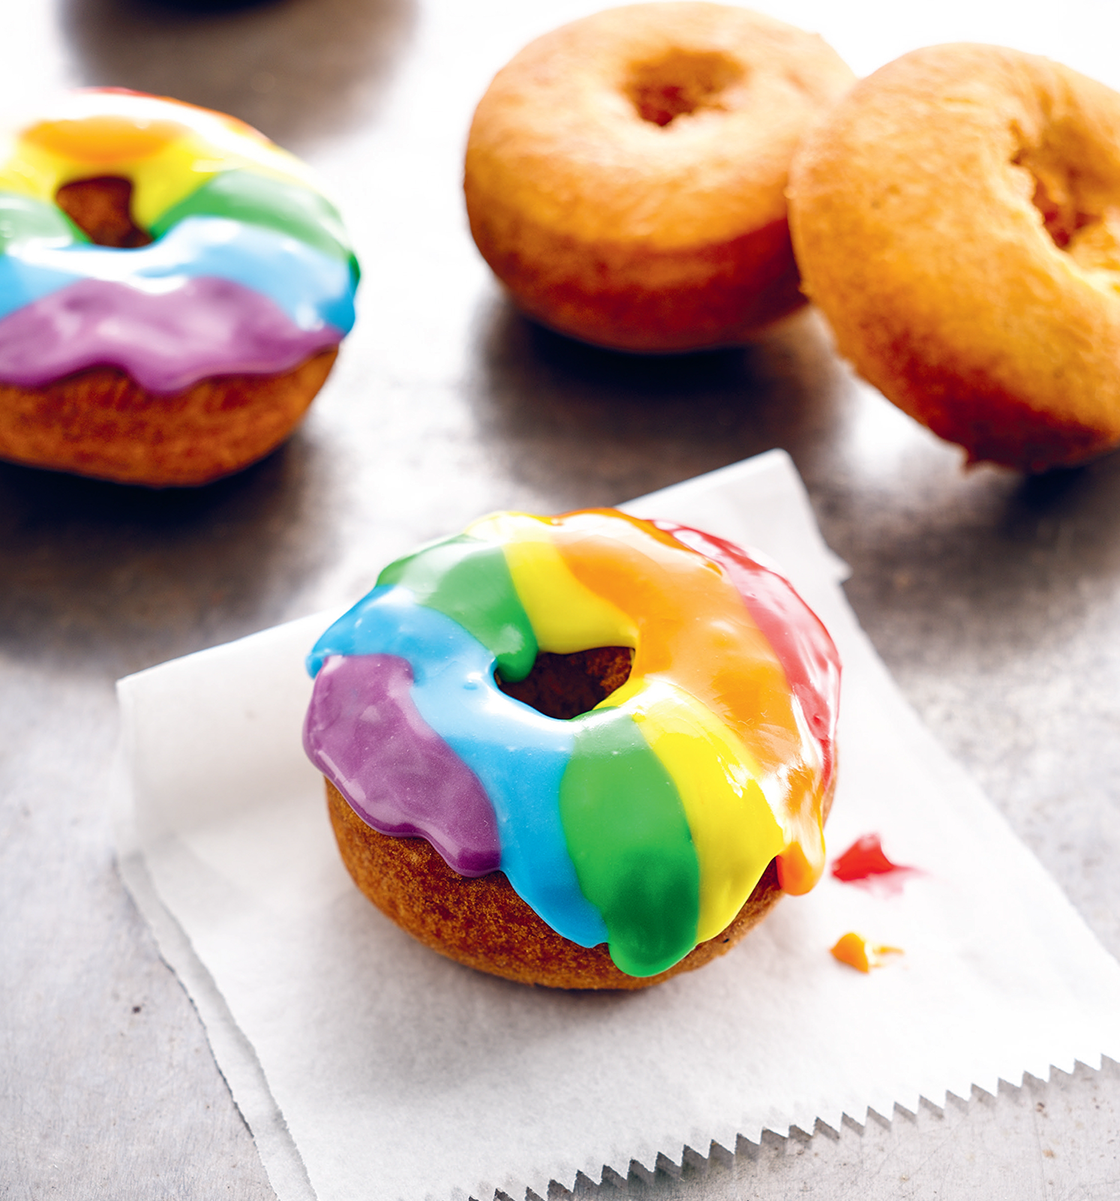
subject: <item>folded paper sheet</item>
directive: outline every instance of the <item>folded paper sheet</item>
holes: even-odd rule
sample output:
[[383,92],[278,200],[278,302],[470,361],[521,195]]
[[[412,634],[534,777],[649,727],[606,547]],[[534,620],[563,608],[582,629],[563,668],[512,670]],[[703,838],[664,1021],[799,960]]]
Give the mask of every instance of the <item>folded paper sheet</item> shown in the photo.
[[[439,1199],[547,1193],[550,1178],[570,1188],[578,1170],[598,1181],[605,1164],[624,1175],[632,1158],[644,1163],[761,1134],[881,1112],[997,1084],[1120,1055],[1120,966],[1100,947],[1054,883],[962,771],[933,741],[899,694],[853,617],[838,585],[842,567],[820,540],[801,482],[784,453],[772,453],[626,505],[637,515],[674,519],[757,548],[779,561],[829,627],[845,662],[838,791],[827,835],[834,855],[865,833],[877,833],[893,860],[920,868],[896,891],[862,889],[829,876],[807,897],[789,898],[736,950],[704,969],[635,995],[577,995],[530,989],[463,969],[414,942],[381,916],[354,888],[339,861],[326,816],[322,782],[301,755],[300,727],[309,691],[303,656],[334,614],[319,615],[131,676],[120,684],[124,732],[120,788],[122,871],[194,1001],[280,1197]],[[828,948],[850,929],[906,952],[867,976],[833,960]]]

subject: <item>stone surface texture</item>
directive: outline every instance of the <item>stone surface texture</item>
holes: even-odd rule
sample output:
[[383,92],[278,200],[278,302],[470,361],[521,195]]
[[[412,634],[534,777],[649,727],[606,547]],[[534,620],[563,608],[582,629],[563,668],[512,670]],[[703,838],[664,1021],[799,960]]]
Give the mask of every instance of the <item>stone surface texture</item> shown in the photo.
[[[5,8],[0,100],[4,112],[24,111],[53,89],[74,84],[131,86],[231,111],[313,161],[331,183],[366,269],[358,325],[306,423],[284,448],[243,474],[199,490],[148,492],[0,464],[0,1198],[267,1198],[273,1195],[255,1148],[213,1060],[197,1017],[117,877],[107,799],[117,729],[114,678],[357,595],[370,586],[389,546],[442,534],[495,507],[548,511],[615,503],[778,445],[787,448],[804,476],[827,540],[853,567],[847,592],[870,636],[925,721],[972,772],[1114,955],[1120,942],[1120,456],[1034,479],[991,467],[964,472],[959,452],[940,443],[855,379],[832,352],[824,324],[808,310],[782,324],[745,350],[651,360],[590,350],[532,326],[509,307],[470,244],[460,196],[461,153],[472,107],[494,70],[531,36],[596,5],[568,0],[294,0],[220,5],[209,0],[44,0]],[[706,1199],[1088,1199],[1120,1196],[1120,1069],[1010,1082],[995,1096],[937,1099],[914,1114],[855,1115],[841,1127],[696,1152],[592,1181],[558,1182],[552,1196]],[[859,72],[923,42],[959,36],[1001,41],[997,7],[952,3],[919,12],[868,0],[841,7],[794,1],[766,6],[776,16],[822,30]],[[1119,19],[1082,0],[1058,27],[1043,4],[1021,4],[1002,38],[1105,76]]]

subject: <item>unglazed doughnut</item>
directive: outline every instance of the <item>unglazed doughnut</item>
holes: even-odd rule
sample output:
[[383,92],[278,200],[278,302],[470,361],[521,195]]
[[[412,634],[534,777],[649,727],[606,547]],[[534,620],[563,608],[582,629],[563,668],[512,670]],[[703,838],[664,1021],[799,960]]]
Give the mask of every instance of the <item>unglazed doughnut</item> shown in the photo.
[[497,74],[476,110],[465,157],[465,194],[472,235],[488,263],[526,313],[558,331],[600,345],[634,351],[680,351],[734,344],[803,303],[789,240],[784,192],[790,158],[807,125],[852,83],[853,74],[820,38],[748,10],[707,3],[651,3],[613,9],[559,28],[527,46]]
[[352,325],[357,265],[336,210],[322,194],[309,168],[233,117],[119,89],[74,92],[50,115],[20,130],[0,152],[0,458],[149,486],[197,484],[241,468],[271,450],[290,433],[331,369],[339,342]]
[[806,139],[794,160],[790,183],[791,227],[805,288],[833,327],[839,352],[895,404],[978,459],[1034,470],[1079,462],[1120,443],[1120,95],[1050,60],[988,45],[946,45],[909,53],[860,82]]
[[406,930],[454,959],[508,978],[560,987],[637,989],[726,951],[784,892],[806,892],[822,873],[823,823],[832,796],[839,663],[828,634],[784,579],[730,544],[686,527],[637,520],[612,510],[590,510],[549,518],[508,512],[488,517],[385,568],[374,590],[322,636],[308,660],[316,682],[305,728],[305,749],[327,778],[331,815],[344,861],[362,890]]

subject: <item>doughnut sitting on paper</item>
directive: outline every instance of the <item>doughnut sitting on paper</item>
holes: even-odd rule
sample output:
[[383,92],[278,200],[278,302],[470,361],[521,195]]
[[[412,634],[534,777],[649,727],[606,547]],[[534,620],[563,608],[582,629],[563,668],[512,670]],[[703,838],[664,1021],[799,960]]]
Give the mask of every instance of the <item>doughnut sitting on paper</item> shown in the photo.
[[728,949],[786,893],[811,889],[824,867],[823,823],[834,791],[839,662],[828,634],[783,577],[728,542],[672,523],[641,521],[612,510],[588,510],[553,518],[499,512],[384,569],[374,590],[322,636],[308,661],[316,682],[305,728],[305,748],[327,779],[330,812],[344,861],[362,890],[390,917],[430,946],[468,965],[524,982],[571,988],[639,988],[700,965]]

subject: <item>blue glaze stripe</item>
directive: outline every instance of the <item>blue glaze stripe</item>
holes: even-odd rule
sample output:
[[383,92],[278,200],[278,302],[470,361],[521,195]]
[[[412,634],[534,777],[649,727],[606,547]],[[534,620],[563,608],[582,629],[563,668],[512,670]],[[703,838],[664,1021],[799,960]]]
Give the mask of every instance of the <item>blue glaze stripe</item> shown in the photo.
[[65,246],[28,243],[0,256],[0,318],[82,278],[125,283],[141,291],[170,292],[190,278],[213,277],[233,281],[269,297],[301,330],[310,331],[330,325],[346,334],[354,323],[353,288],[348,264],[311,248],[298,239],[270,229],[247,226],[225,218],[197,216],[187,218],[155,243],[130,250],[84,244]]
[[308,667],[314,676],[329,654],[394,654],[410,661],[415,679],[410,693],[420,715],[478,776],[494,808],[502,847],[501,866],[515,890],[550,927],[577,944],[590,947],[606,941],[608,931],[598,910],[583,896],[570,858],[559,815],[559,787],[574,747],[574,728],[568,723],[554,720],[500,692],[494,680],[495,656],[453,619],[440,612],[415,603],[411,591],[403,586],[379,586],[324,633],[309,656]]

